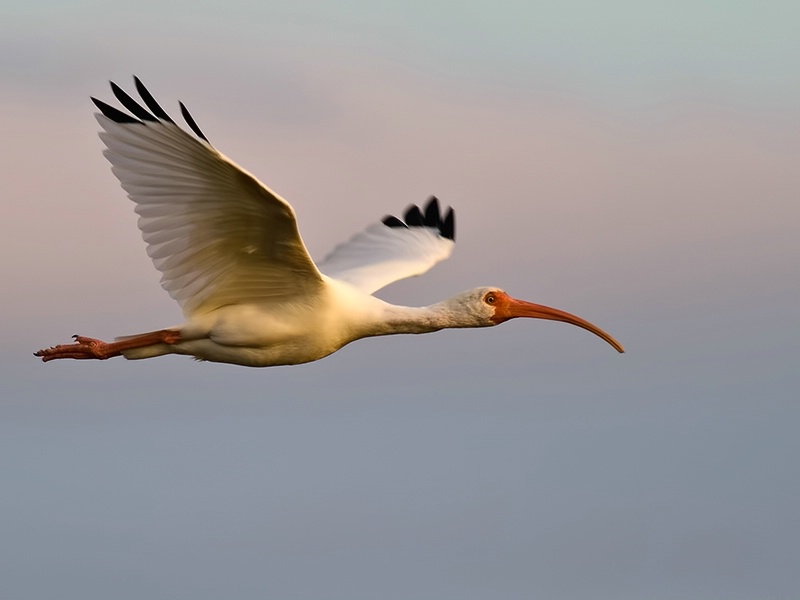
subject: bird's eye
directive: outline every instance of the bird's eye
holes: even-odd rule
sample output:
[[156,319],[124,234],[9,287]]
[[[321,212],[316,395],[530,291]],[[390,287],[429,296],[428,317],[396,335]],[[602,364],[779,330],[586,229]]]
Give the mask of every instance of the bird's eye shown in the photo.
[[490,293],[485,296],[484,301],[488,304],[494,304],[496,301],[496,297],[494,293]]

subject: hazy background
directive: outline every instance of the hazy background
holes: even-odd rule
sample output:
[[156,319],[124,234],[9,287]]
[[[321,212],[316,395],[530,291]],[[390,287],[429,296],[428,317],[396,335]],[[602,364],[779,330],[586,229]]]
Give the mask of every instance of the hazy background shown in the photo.
[[[4,600],[277,598],[284,599],[786,599],[800,596],[799,272],[800,240],[800,4],[793,2],[308,2],[4,1],[0,10],[0,307],[0,595]],[[184,100],[213,144],[293,202],[314,257],[375,220],[435,194],[458,209],[458,245],[453,258],[422,278],[397,284],[379,294],[394,302],[425,305],[476,285],[501,285],[515,296],[563,308],[595,322],[627,345],[623,356],[583,330],[552,322],[512,322],[500,328],[361,341],[314,365],[256,370],[169,357],[143,362],[37,362],[30,352],[80,333],[105,338],[177,324],[181,318],[144,251],[133,211],[102,156],[89,94],[111,101],[108,78],[132,90],[131,74],[138,74],[170,113]]]

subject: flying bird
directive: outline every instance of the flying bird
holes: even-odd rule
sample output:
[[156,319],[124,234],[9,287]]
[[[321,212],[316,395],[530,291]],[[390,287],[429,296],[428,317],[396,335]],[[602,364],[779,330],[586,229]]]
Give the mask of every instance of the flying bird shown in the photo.
[[450,207],[443,213],[435,196],[422,208],[411,205],[401,217],[388,216],[341,244],[319,263],[312,261],[300,234],[292,205],[217,150],[206,138],[182,102],[179,108],[192,133],[175,124],[137,77],[133,78],[142,104],[111,81],[112,92],[127,113],[93,97],[107,160],[135,207],[147,252],[162,275],[161,285],[180,305],[186,320],[182,325],[117,338],[112,343],[75,334],[73,343],[52,346],[34,353],[45,362],[57,359],[106,359],[122,355],[128,359],[141,359],[170,354],[189,355],[201,360],[258,367],[304,363],[321,359],[355,340],[371,336],[430,333],[446,328],[490,327],[518,317],[563,321],[590,331],[623,353],[623,346],[610,335],[584,319],[557,309],[516,299],[497,287],[479,287],[426,307],[395,306],[372,295],[392,282],[423,273],[452,254],[455,238],[455,215]]

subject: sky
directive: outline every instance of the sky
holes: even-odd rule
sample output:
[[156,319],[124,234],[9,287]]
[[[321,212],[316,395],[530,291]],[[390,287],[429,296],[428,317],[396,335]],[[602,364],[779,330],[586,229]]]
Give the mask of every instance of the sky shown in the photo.
[[[794,2],[364,2],[118,2],[9,0],[0,6],[0,210],[0,303],[4,310],[0,366],[0,596],[12,600],[239,598],[446,599],[738,599],[795,597],[800,589],[799,406],[800,107],[800,5]],[[623,356],[584,330],[557,323],[512,321],[498,328],[362,340],[317,363],[259,370],[166,357],[144,361],[39,363],[30,353],[78,334],[106,338],[179,324],[181,317],[144,251],[132,208],[104,160],[89,95],[110,101],[109,79],[130,90],[138,75],[169,112],[183,100],[213,144],[294,204],[306,243],[315,258],[384,215],[436,195],[459,214],[454,256],[422,277],[397,283],[378,294],[391,302],[424,306],[478,285],[499,285],[516,297],[562,308],[596,323],[627,346]]]

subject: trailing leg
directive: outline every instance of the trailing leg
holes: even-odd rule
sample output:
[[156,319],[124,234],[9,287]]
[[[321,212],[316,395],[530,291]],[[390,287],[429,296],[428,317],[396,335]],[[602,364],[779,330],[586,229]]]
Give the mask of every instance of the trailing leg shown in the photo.
[[43,362],[59,359],[68,358],[81,360],[86,359],[95,359],[104,360],[122,355],[122,351],[146,347],[157,344],[175,344],[181,341],[180,331],[167,329],[126,337],[113,342],[109,342],[77,335],[72,336],[76,343],[58,345],[37,351],[34,355],[41,358]]

